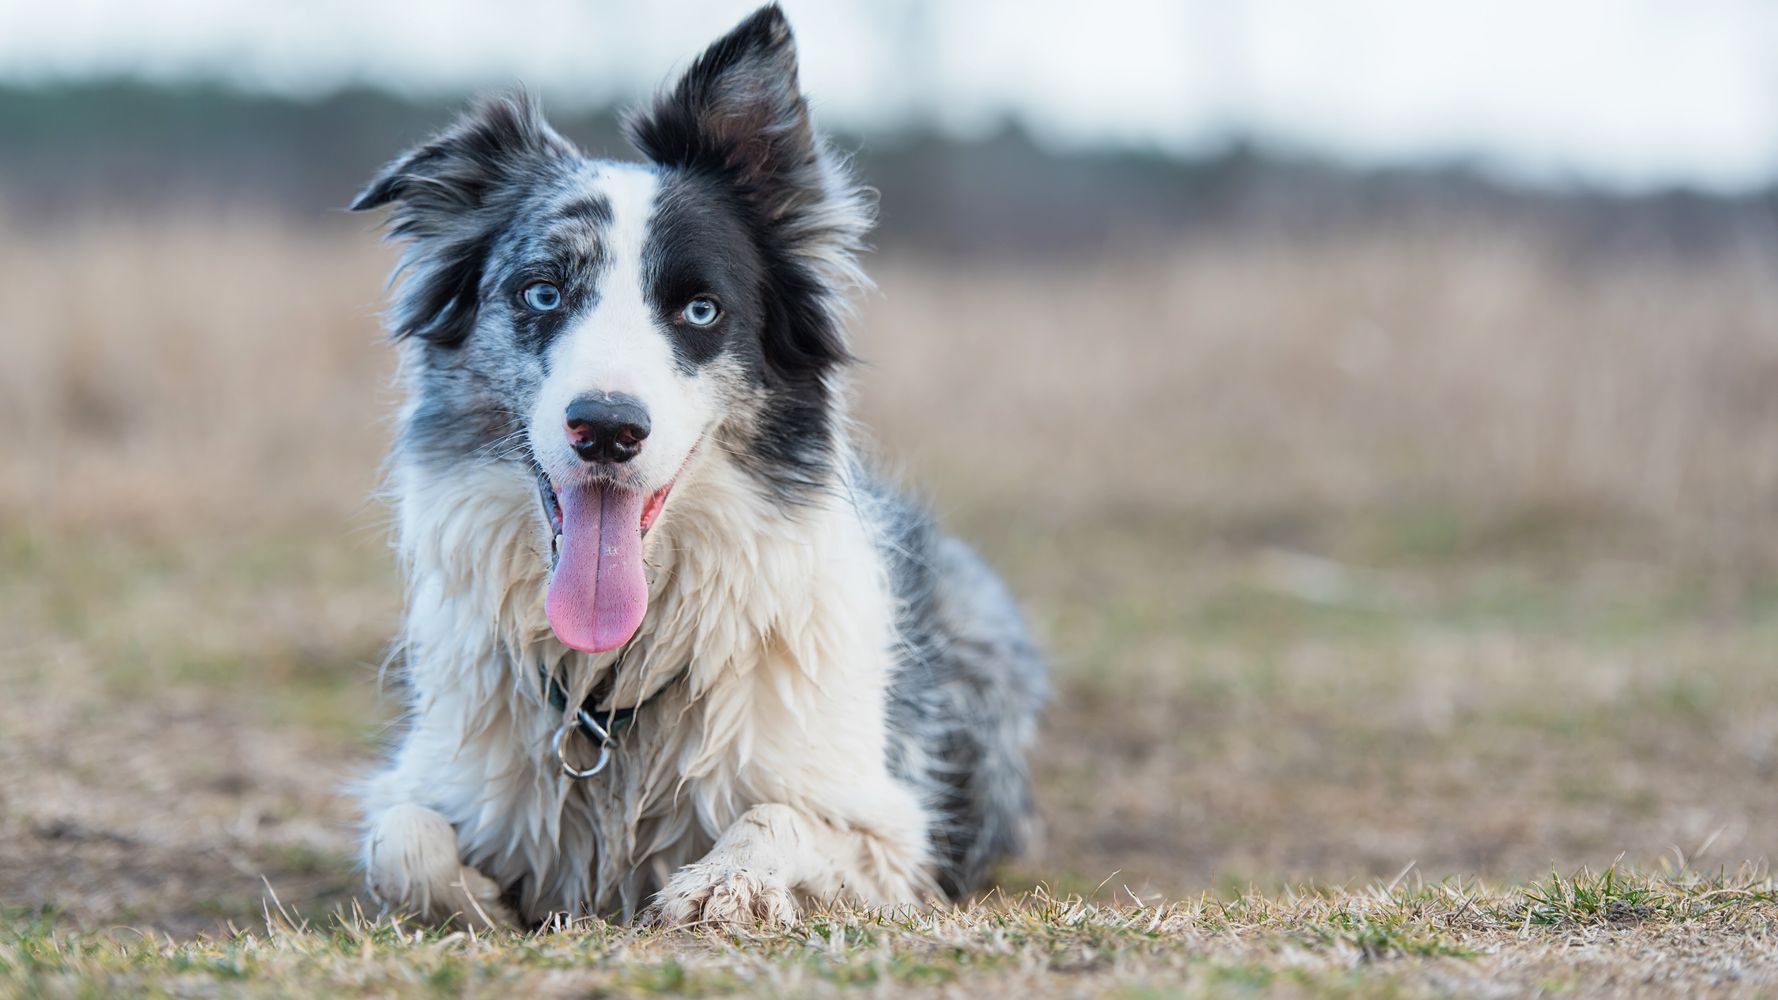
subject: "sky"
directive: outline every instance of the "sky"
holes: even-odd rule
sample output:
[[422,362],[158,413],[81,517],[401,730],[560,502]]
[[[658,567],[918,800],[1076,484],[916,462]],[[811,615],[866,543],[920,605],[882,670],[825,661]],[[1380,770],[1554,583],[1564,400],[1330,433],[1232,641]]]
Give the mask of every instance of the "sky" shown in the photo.
[[[1361,165],[1466,160],[1512,178],[1637,190],[1683,185],[1734,192],[1778,178],[1778,0],[1075,0],[784,0],[802,49],[803,81],[822,121],[868,136],[928,122],[960,135],[981,134],[1014,117],[1055,148],[1112,145],[1191,154],[1240,136]],[[755,5],[751,0],[509,0],[503,3],[379,0],[0,0],[0,81],[27,82],[138,75],[160,80],[220,80],[258,91],[310,96],[361,83],[429,96],[524,83],[540,91],[550,106],[630,103],[647,94]]]

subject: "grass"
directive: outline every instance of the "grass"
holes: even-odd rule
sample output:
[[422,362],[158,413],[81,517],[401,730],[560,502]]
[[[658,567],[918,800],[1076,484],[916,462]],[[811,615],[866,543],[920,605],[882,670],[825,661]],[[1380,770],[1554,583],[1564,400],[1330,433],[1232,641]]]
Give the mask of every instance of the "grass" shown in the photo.
[[894,915],[829,911],[775,932],[672,934],[588,924],[528,936],[439,934],[364,915],[344,783],[372,761],[394,708],[376,673],[400,600],[373,491],[393,391],[374,319],[388,257],[356,223],[199,216],[135,222],[96,219],[0,238],[0,327],[10,334],[0,386],[0,718],[0,995],[626,995],[891,993],[1168,996],[1735,995],[1778,992],[1778,910],[1768,869],[1778,823],[1778,395],[1778,254],[1762,246],[1706,259],[1609,251],[1578,257],[1534,231],[1397,221],[1290,240],[1238,233],[1066,266],[881,260],[860,331],[859,403],[888,455],[1009,578],[1054,655],[1058,693],[1034,756],[1043,841],[999,873],[1000,892],[959,909]]
[[[1604,969],[1622,983],[1707,963],[1729,995],[1740,980],[1778,964],[1768,947],[1778,909],[1778,885],[1761,872],[1636,874],[1611,869],[1597,876],[1584,871],[1514,891],[1458,880],[1217,897],[1162,903],[1099,903],[1037,891],[957,909],[897,912],[817,911],[793,928],[664,933],[587,921],[530,934],[443,932],[350,912],[310,925],[269,901],[264,929],[180,940],[138,931],[68,932],[46,917],[19,917],[0,930],[0,971],[25,993],[48,995],[128,993],[331,996],[674,995],[754,992],[811,997],[883,989],[1035,995],[1195,996],[1287,992],[1310,996],[1429,995],[1492,990],[1514,983],[1541,989]],[[1721,945],[1710,957],[1689,953],[1686,944],[1706,935]]]

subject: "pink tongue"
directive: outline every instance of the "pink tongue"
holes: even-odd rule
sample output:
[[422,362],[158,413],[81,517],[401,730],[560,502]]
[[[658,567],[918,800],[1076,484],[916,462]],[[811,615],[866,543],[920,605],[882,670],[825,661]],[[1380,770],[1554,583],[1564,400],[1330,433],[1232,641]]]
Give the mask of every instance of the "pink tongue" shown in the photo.
[[647,607],[647,590],[643,567],[640,522],[646,494],[609,486],[571,488],[559,494],[563,536],[558,561],[546,596],[546,613],[557,638],[572,648],[592,652],[610,650],[625,644],[638,629]]

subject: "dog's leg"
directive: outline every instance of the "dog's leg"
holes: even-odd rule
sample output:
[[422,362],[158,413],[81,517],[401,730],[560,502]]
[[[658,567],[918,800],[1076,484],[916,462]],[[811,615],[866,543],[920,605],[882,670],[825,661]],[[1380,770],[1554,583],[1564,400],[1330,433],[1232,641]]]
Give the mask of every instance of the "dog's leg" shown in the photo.
[[516,918],[500,898],[500,888],[483,873],[461,862],[452,826],[442,814],[419,805],[403,804],[388,808],[376,819],[365,840],[365,860],[371,890],[385,906],[440,924],[453,921],[478,928],[517,926]]
[[786,923],[795,920],[799,899],[842,900],[876,906],[922,902],[937,897],[927,869],[923,829],[894,821],[875,829],[837,825],[784,804],[763,804],[749,809],[721,837],[704,859],[681,868],[670,878],[646,916],[653,921],[671,926],[734,923]]

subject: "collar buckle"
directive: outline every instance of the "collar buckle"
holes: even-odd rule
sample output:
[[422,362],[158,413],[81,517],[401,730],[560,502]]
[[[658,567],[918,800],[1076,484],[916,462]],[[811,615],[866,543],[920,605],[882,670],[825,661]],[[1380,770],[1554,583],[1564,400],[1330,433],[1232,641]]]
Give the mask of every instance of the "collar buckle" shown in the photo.
[[[601,726],[583,709],[577,709],[576,721],[563,723],[557,727],[550,743],[564,774],[575,779],[591,778],[601,772],[610,764],[612,739],[610,733]],[[599,756],[589,768],[581,769],[574,766],[569,759],[565,747],[566,738],[570,731],[588,730],[595,736]]]
[[[565,775],[574,779],[590,778],[602,772],[609,765],[613,755],[612,748],[621,732],[629,728],[642,708],[657,698],[685,675],[683,671],[635,706],[611,709],[600,717],[587,707],[596,704],[601,692],[596,690],[580,705],[576,707],[572,718],[558,725],[551,738],[551,747]],[[583,735],[598,748],[598,756],[590,767],[578,768],[569,758],[567,750],[568,736],[574,733]],[[544,668],[546,702],[556,711],[566,713],[568,706],[568,694],[550,669]],[[615,686],[615,679],[624,657],[620,653],[606,685],[601,685],[601,691]]]

